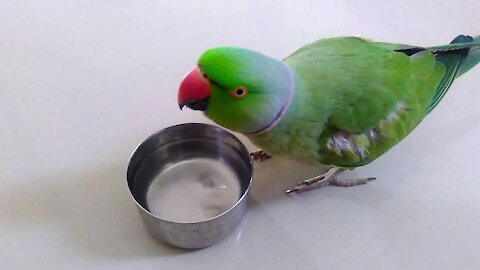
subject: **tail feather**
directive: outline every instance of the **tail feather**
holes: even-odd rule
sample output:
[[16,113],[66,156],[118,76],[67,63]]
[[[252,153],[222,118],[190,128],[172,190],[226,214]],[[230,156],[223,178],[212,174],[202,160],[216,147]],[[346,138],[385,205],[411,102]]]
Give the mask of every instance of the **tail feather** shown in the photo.
[[480,63],[480,35],[475,37],[474,36],[472,43],[475,44],[479,44],[476,46],[470,47],[470,50],[466,58],[462,64],[458,73],[457,76],[458,77],[464,74],[475,66]]
[[[437,88],[436,92],[427,112],[429,112],[435,108],[444,96],[455,79],[456,78],[470,69],[477,64],[480,60],[478,57],[478,50],[480,44],[476,45],[475,39],[469,36],[459,35],[449,44],[451,45],[441,46],[444,48],[429,48],[433,51],[438,62],[442,63],[445,67],[445,73]],[[471,52],[473,52],[477,55],[472,55]]]
[[415,53],[422,50],[429,50],[436,53],[451,51],[468,48],[470,49],[468,54],[462,63],[458,71],[457,76],[458,77],[464,74],[475,66],[480,63],[480,35],[472,38],[468,36],[460,35],[453,40],[450,44],[425,48],[417,47],[408,48],[408,50],[413,50],[414,54]]

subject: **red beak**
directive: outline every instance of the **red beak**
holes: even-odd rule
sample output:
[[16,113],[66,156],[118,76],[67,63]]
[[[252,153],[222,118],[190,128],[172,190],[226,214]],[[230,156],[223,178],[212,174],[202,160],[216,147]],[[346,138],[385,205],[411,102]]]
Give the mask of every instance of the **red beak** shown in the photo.
[[208,80],[204,77],[201,71],[198,67],[195,67],[187,73],[183,79],[179,87],[178,96],[178,103],[181,110],[185,106],[186,106],[194,110],[198,110],[205,111],[208,103],[208,99],[211,93],[210,84]]

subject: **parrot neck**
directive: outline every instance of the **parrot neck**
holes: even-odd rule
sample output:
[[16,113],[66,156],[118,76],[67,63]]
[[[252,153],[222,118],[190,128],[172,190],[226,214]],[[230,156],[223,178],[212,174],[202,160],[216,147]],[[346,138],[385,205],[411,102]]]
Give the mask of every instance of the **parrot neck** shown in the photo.
[[288,92],[288,96],[285,102],[277,114],[274,119],[269,122],[263,127],[259,129],[252,132],[245,133],[245,134],[250,135],[259,135],[267,132],[274,128],[280,121],[286,112],[290,105],[294,95],[295,89],[295,79],[294,75],[292,71],[289,67],[284,64],[283,64],[286,69],[287,69],[289,78]]

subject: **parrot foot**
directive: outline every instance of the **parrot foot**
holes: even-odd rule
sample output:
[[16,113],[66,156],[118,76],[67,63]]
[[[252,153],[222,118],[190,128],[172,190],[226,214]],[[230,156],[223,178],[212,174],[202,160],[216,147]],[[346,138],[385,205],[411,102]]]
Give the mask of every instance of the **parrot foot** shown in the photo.
[[284,192],[287,194],[295,192],[298,193],[308,191],[326,186],[327,185],[333,185],[338,186],[347,187],[365,184],[376,179],[376,178],[372,177],[355,179],[338,179],[337,176],[340,172],[344,171],[344,169],[334,167],[331,168],[324,174],[313,177],[300,182],[293,188]]
[[259,149],[259,150],[254,151],[250,153],[251,158],[255,161],[256,161],[260,160],[258,161],[262,162],[272,157],[263,151],[264,150]]

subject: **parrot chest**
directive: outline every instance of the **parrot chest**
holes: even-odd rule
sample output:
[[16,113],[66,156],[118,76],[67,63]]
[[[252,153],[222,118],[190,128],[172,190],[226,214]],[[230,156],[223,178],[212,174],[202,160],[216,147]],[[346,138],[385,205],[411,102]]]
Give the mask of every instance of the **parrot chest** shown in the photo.
[[328,115],[324,114],[319,114],[315,104],[311,102],[311,96],[305,93],[298,91],[286,113],[276,126],[267,132],[260,134],[248,135],[248,138],[255,144],[260,147],[266,152],[271,155],[280,156],[286,156],[306,162],[319,162],[321,157],[320,150],[321,148],[317,140],[322,134]]
[[261,148],[270,155],[275,156],[287,156],[304,162],[313,163],[317,163],[320,158],[319,151],[319,146],[315,138],[292,132],[284,129],[282,133],[277,130],[275,132],[271,132],[268,134],[251,136],[247,136],[253,143]]

